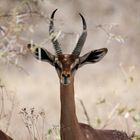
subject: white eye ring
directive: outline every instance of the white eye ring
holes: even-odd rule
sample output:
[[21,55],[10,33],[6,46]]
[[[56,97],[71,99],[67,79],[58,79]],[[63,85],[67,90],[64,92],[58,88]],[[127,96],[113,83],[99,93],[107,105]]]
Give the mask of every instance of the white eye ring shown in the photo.
[[62,63],[57,59],[59,58],[55,57],[54,66],[56,63],[61,70],[63,68]]
[[63,67],[61,62],[59,61],[57,61],[58,66],[62,69]]
[[73,62],[75,63],[72,63],[71,67],[71,71],[78,63],[79,65],[79,58],[78,58]]

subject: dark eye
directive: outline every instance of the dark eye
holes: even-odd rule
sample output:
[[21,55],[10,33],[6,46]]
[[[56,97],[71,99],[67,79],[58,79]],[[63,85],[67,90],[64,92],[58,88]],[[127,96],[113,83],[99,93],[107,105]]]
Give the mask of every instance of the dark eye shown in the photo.
[[56,69],[62,70],[62,64],[58,61],[57,60],[54,64]]
[[78,63],[76,66],[71,69],[72,73],[76,73],[75,72],[78,68]]
[[74,60],[76,61],[71,65],[71,70],[74,71],[78,69],[79,63],[79,59]]

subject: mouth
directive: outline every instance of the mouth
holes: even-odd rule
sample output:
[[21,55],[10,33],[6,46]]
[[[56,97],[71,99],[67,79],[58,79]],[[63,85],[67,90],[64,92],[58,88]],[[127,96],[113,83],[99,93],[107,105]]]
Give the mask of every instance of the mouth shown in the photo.
[[61,83],[64,85],[69,85],[70,83],[70,79],[68,77],[64,77],[61,79]]

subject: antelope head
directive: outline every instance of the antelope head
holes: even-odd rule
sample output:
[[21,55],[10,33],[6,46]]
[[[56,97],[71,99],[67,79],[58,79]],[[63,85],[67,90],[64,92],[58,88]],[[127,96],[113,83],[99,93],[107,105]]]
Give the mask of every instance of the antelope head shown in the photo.
[[48,62],[49,63],[53,66],[54,66],[58,74],[61,84],[65,85],[69,85],[72,79],[73,77],[74,79],[74,75],[77,70],[77,69],[86,64],[90,63],[94,63],[99,61],[104,57],[107,52],[107,48],[104,48],[96,50],[91,51],[88,53],[82,56],[80,56],[81,51],[85,42],[87,35],[87,27],[86,22],[82,14],[79,14],[82,20],[83,28],[82,34],[81,35],[72,53],[70,54],[63,54],[62,50],[57,39],[54,35],[54,21],[53,23],[55,13],[57,10],[58,9],[54,10],[51,16],[50,21],[49,30],[49,34],[51,38],[52,43],[55,51],[55,55],[54,55],[45,49],[43,48],[36,48],[34,52],[34,55],[37,59]]

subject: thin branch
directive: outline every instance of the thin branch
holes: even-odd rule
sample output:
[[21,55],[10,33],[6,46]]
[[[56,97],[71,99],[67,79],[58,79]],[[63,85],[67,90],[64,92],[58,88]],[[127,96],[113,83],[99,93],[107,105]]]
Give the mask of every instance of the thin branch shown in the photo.
[[81,99],[77,97],[83,109],[84,113],[85,116],[87,121],[88,125],[91,125],[89,116],[86,109],[84,104],[82,100]]
[[21,16],[25,15],[23,16],[28,15],[33,15],[31,14],[36,15],[37,15],[41,18],[47,19],[48,21],[49,18],[45,16],[41,13],[40,13],[37,11],[31,11],[27,12],[22,12],[14,14],[6,14],[0,15],[0,18],[15,17],[16,16]]
[[15,99],[16,95],[14,95],[12,101],[11,112],[10,110],[8,121],[7,119],[8,123],[7,121],[6,133],[8,131],[12,117],[14,111],[15,105]]
[[108,116],[107,120],[106,121],[102,127],[103,130],[109,123],[116,111],[120,105],[119,103],[116,105],[115,106],[111,111]]

